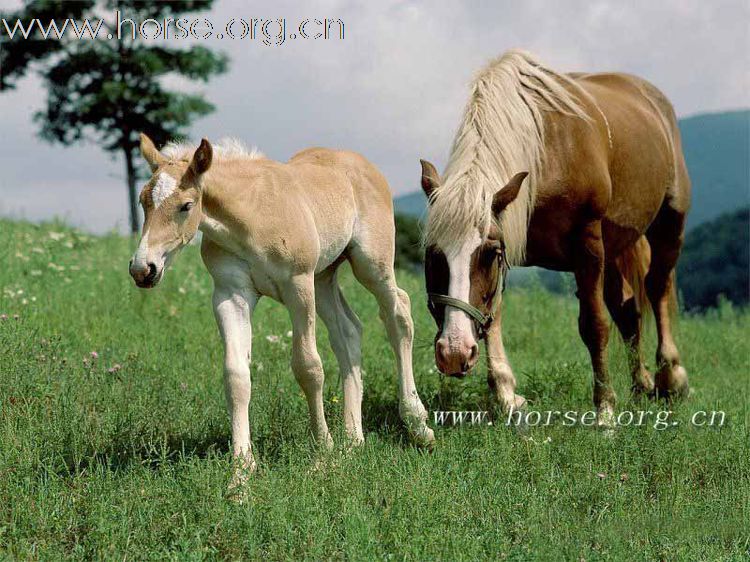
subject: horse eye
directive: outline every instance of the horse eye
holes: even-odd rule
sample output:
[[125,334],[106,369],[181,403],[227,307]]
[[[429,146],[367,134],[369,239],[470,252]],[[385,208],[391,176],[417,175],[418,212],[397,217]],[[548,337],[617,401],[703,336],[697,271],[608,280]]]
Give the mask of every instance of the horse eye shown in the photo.
[[193,208],[194,203],[192,202],[188,202],[184,204],[183,204],[181,208],[180,207],[180,212],[186,212]]

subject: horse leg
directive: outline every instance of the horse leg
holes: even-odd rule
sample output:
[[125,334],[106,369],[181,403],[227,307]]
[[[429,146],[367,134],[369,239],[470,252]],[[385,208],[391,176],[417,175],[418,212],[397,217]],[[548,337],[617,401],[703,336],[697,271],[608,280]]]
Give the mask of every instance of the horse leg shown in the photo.
[[[494,400],[504,414],[512,413],[513,411],[522,409],[526,403],[525,398],[515,393],[516,385],[516,380],[514,376],[503,345],[500,308],[503,302],[499,302],[495,317],[487,332],[485,343],[488,368],[488,384]],[[498,299],[503,298],[498,295]]]
[[609,261],[605,264],[604,277],[604,299],[611,316],[625,343],[632,380],[632,390],[635,395],[652,393],[654,386],[652,376],[647,370],[644,364],[640,342],[641,336],[641,316],[632,287],[625,278],[614,261]]
[[359,247],[354,247],[350,249],[349,258],[355,276],[362,285],[375,296],[380,308],[380,317],[385,325],[389,340],[395,354],[399,379],[399,413],[415,443],[430,447],[434,441],[434,433],[426,424],[427,412],[418,394],[413,377],[412,366],[413,323],[410,310],[410,301],[407,293],[398,287],[395,281],[392,256],[390,260],[373,258]]
[[337,282],[335,270],[329,270],[317,277],[315,283],[317,311],[327,328],[331,345],[338,362],[342,380],[344,400],[344,414],[346,431],[353,444],[359,444],[364,441],[361,408],[363,387],[361,372],[361,344],[362,326],[358,318],[348,305]]
[[593,399],[597,412],[597,422],[600,427],[609,427],[613,425],[614,415],[615,394],[609,377],[607,361],[608,325],[603,296],[604,258],[604,250],[600,220],[587,223],[582,230],[580,240],[580,247],[576,249],[575,277],[577,282],[579,303],[579,332],[590,353],[594,375]]
[[232,453],[238,461],[230,486],[230,490],[238,489],[245,483],[248,475],[257,469],[251,446],[248,411],[251,394],[251,381],[249,364],[251,356],[251,317],[258,297],[250,290],[221,285],[216,277],[217,281],[213,295],[213,308],[218,326],[224,345],[224,385],[228,411],[231,423]]
[[317,350],[315,329],[316,325],[315,283],[313,274],[301,274],[293,277],[291,282],[282,293],[282,299],[289,311],[293,329],[291,366],[297,381],[306,397],[309,409],[312,434],[317,445],[328,449],[332,448],[333,444],[324,415],[323,397],[324,374],[321,360]]
[[647,231],[646,235],[652,250],[652,258],[645,282],[647,294],[654,312],[658,338],[658,344],[656,356],[657,372],[655,378],[655,392],[658,397],[687,396],[689,389],[687,373],[680,363],[680,357],[672,335],[670,310],[674,297],[674,269],[682,246],[685,218],[685,214],[669,207],[666,202]]

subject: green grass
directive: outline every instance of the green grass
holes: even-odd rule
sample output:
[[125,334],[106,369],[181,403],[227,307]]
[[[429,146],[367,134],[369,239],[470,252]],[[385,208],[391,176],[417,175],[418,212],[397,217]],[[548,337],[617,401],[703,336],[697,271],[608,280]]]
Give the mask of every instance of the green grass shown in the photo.
[[[590,428],[534,427],[526,440],[503,425],[437,429],[437,446],[432,454],[410,447],[398,419],[394,365],[373,300],[346,273],[343,277],[344,291],[365,325],[365,446],[347,453],[338,448],[317,469],[308,431],[306,405],[289,369],[289,319],[283,307],[266,299],[259,306],[254,319],[252,429],[260,470],[251,482],[248,503],[239,506],[224,498],[230,473],[229,432],[221,380],[221,347],[210,307],[210,283],[194,246],[186,249],[158,289],[145,293],[134,288],[126,272],[132,241],[115,236],[96,238],[56,225],[44,227],[0,220],[0,312],[10,316],[0,322],[0,552],[5,558],[147,558],[366,559],[678,559],[691,560],[746,559],[750,545],[750,446],[748,434],[748,374],[750,370],[750,314],[725,306],[705,316],[682,316],[676,335],[695,393],[673,409],[680,426],[659,432],[651,426],[620,428],[611,440]],[[511,290],[505,299],[505,339],[520,385],[533,410],[591,410],[588,355],[576,332],[576,301],[537,290]],[[434,333],[419,277],[400,273],[400,283],[411,295],[417,333],[414,360],[418,387],[428,409],[475,410],[486,407],[485,369],[462,381],[443,380],[434,372],[431,344]],[[344,444],[337,367],[322,328],[318,343],[327,373],[326,411],[338,447]],[[621,408],[660,410],[665,404],[628,403],[628,379],[622,345],[612,344],[610,361]],[[727,417],[723,428],[692,428],[689,417],[697,410],[723,410]],[[653,357],[654,330],[648,332],[648,358]],[[266,340],[269,334],[282,336],[277,344]]]

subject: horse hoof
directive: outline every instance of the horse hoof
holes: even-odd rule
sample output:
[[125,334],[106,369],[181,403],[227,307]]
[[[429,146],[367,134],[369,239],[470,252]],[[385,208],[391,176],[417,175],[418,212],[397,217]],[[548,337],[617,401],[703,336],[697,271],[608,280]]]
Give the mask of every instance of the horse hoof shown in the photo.
[[360,448],[364,445],[364,437],[357,435],[353,436],[350,436],[345,445],[344,452],[348,453]]
[[515,432],[523,438],[526,438],[530,432],[530,426],[527,421],[527,401],[523,396],[515,394],[513,399],[514,405],[506,415],[507,425],[510,425]]
[[421,429],[409,433],[412,441],[417,447],[432,451],[435,445],[435,438],[433,430],[425,425]]
[[227,500],[238,505],[244,505],[248,503],[250,498],[248,490],[246,485],[241,485],[235,486],[230,484],[230,486],[228,487],[226,496]]
[[250,462],[235,466],[230,482],[228,486],[226,496],[228,500],[238,504],[245,504],[249,499],[248,488],[251,475],[257,471],[257,464],[253,459]]
[[329,432],[322,436],[315,436],[313,440],[313,446],[315,450],[322,453],[327,452],[333,451],[334,447],[334,443],[332,437]]
[[653,396],[655,386],[653,376],[647,370],[643,369],[639,375],[634,378],[631,388],[631,393],[634,398],[639,398],[643,396],[650,397],[648,396]]
[[658,399],[674,400],[688,398],[690,391],[686,369],[680,365],[663,367],[656,375],[655,380],[654,396]]
[[609,405],[605,405],[600,407],[597,413],[597,418],[596,425],[597,429],[601,431],[604,436],[610,438],[614,436],[614,431],[616,426],[613,407]]

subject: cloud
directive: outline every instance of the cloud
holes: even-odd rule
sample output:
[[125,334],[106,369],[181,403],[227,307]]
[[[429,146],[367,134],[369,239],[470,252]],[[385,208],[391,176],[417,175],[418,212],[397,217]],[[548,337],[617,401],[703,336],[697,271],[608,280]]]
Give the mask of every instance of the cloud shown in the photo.
[[[219,27],[232,18],[286,17],[289,25],[304,18],[341,18],[345,23],[345,40],[291,41],[274,48],[247,40],[208,40],[203,43],[227,52],[231,58],[230,72],[198,88],[216,105],[218,111],[193,125],[194,137],[236,136],[257,145],[272,158],[283,160],[311,144],[347,148],[362,152],[382,169],[396,194],[416,190],[420,156],[444,165],[467,94],[467,83],[481,66],[510,47],[522,47],[533,52],[550,65],[561,70],[624,71],[644,76],[663,90],[674,103],[679,115],[748,106],[748,4],[743,1],[582,1],[550,2],[546,1],[462,3],[435,1],[413,2],[391,1],[359,3],[328,1],[300,4],[288,1],[249,4],[238,1],[217,2],[209,17]],[[93,145],[66,149],[48,146],[36,139],[30,118],[34,110],[42,107],[45,95],[37,78],[28,78],[16,92],[0,95],[3,129],[0,151],[3,173],[0,182],[0,213],[24,211],[29,218],[49,217],[50,205],[40,203],[46,197],[26,197],[31,187],[40,195],[45,189],[81,202],[70,211],[70,218],[100,231],[110,219],[126,226],[125,189],[120,159],[112,160]],[[80,193],[110,194],[81,200]]]

